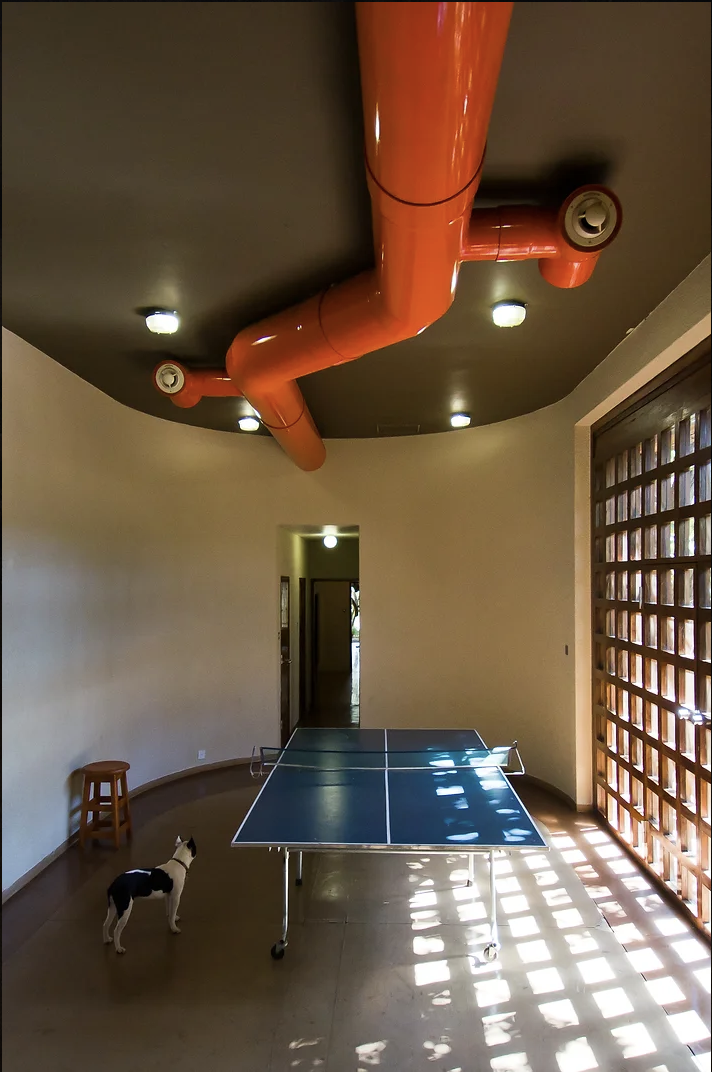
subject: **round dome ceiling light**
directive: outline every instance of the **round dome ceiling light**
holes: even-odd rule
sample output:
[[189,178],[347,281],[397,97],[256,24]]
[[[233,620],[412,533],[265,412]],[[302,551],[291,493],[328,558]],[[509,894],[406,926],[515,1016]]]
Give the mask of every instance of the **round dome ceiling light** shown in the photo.
[[496,303],[492,308],[492,318],[495,325],[499,327],[513,327],[520,326],[525,320],[527,313],[526,305],[520,302],[507,300]]
[[469,414],[461,412],[451,414],[450,421],[452,428],[461,428],[468,427],[471,422],[471,418]]
[[145,319],[146,325],[149,331],[155,334],[174,334],[178,329],[180,325],[180,320],[176,311],[156,309],[146,315]]
[[338,542],[337,538],[334,534],[330,534],[323,537],[323,542],[324,546],[328,549],[332,549],[336,547]]
[[246,416],[238,419],[238,425],[241,431],[246,432],[254,432],[258,430],[260,426],[259,420],[253,416]]

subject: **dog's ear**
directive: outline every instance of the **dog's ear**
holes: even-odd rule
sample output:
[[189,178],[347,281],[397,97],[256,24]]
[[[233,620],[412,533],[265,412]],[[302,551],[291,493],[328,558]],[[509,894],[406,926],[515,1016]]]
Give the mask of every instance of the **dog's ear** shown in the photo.
[[182,844],[182,840],[180,836],[179,835],[176,839],[175,844],[176,848],[177,847]]
[[187,842],[187,846],[191,852],[193,859],[197,854],[197,848],[194,840],[192,836]]

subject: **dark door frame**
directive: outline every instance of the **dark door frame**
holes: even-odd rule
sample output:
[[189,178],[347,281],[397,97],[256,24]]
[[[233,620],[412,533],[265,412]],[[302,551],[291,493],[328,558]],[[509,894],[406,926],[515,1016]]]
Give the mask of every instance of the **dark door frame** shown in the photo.
[[298,704],[298,720],[302,720],[306,713],[307,693],[307,646],[306,642],[307,618],[307,590],[305,577],[299,577],[299,621]]
[[[291,732],[291,655],[290,618],[291,584],[289,576],[281,576],[280,581],[280,732],[281,747],[285,747]],[[285,591],[286,584],[286,616],[284,610],[283,595]]]

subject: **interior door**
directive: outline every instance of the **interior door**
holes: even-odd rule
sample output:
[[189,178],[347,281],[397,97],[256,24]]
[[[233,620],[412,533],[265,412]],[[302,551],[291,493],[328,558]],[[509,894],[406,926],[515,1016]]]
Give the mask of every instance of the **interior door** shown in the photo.
[[351,583],[347,580],[315,580],[314,584],[315,602],[315,627],[316,668],[318,673],[351,673]]
[[282,576],[280,582],[280,734],[282,747],[286,744],[290,735],[291,654],[290,637],[290,578]]

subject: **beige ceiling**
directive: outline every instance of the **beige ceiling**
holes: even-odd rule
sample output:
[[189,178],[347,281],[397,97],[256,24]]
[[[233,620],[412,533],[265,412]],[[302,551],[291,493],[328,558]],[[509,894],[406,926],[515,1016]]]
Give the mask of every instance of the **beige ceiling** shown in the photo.
[[[372,258],[369,205],[361,153],[362,131],[353,5],[348,3],[4,3],[3,8],[3,324],[121,402],[166,419],[234,432],[242,401],[206,398],[191,410],[179,410],[151,386],[151,370],[167,354],[197,367],[220,367],[234,334],[250,323],[370,265]],[[587,284],[575,291],[559,291],[541,280],[535,264],[465,264],[453,309],[421,336],[300,381],[307,403],[324,438],[446,431],[452,408],[469,410],[475,424],[496,422],[546,405],[564,396],[703,259],[710,249],[710,98],[709,5],[705,3],[516,3],[492,118],[484,176],[475,204],[519,203],[554,204],[581,182],[606,182],[623,202],[624,227]],[[168,342],[149,335],[137,310],[150,305],[177,307],[183,329]],[[503,331],[491,325],[489,306],[505,296],[526,301],[530,313],[523,328]]]

